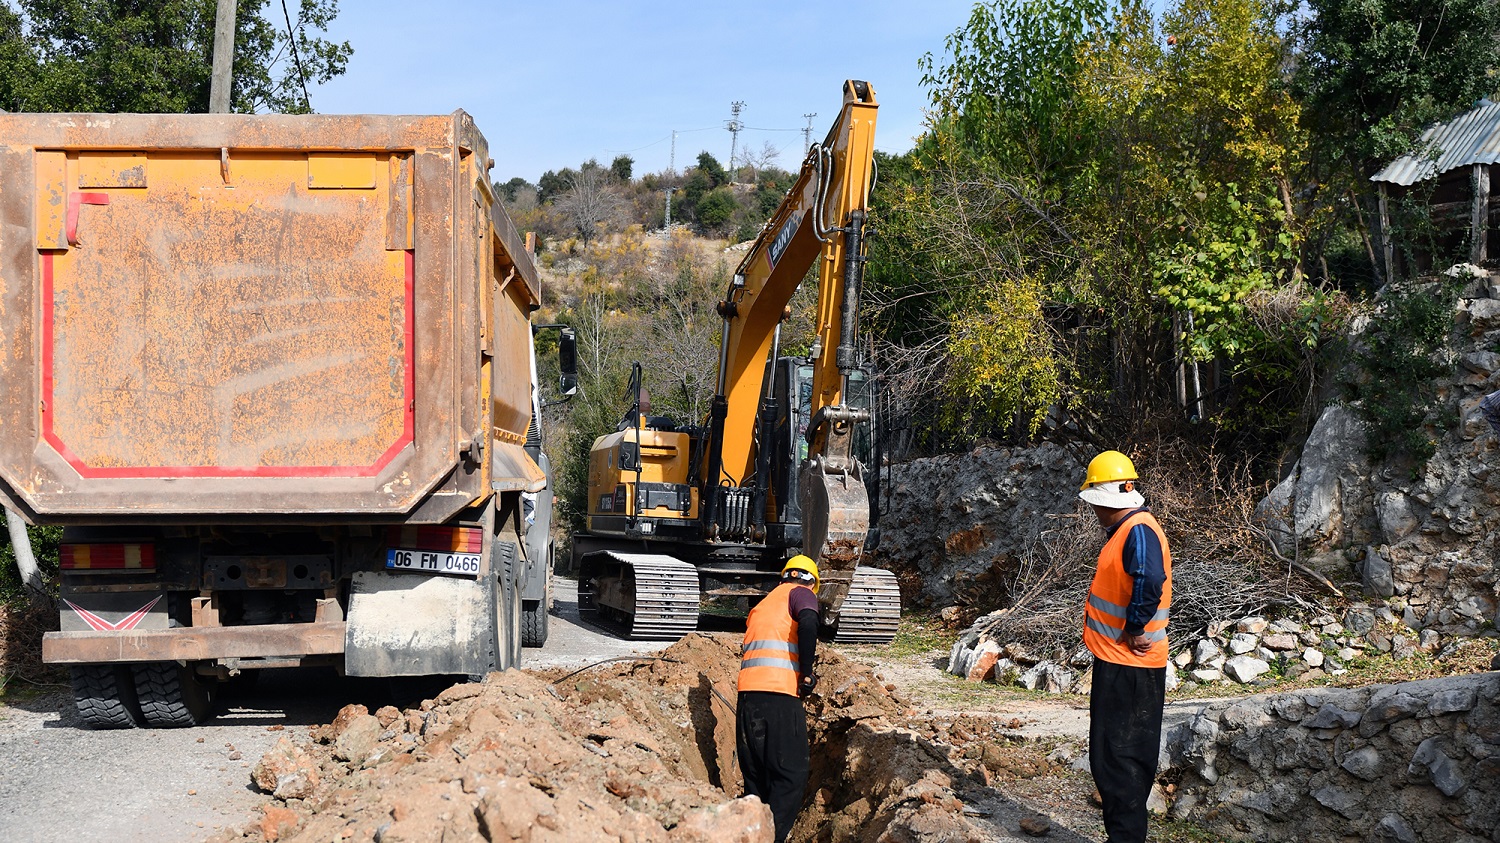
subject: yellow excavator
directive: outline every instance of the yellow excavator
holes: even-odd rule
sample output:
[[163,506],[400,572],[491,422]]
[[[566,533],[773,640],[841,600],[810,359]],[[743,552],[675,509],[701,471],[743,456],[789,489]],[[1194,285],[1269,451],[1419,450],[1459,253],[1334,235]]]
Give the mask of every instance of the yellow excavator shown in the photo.
[[[865,465],[880,458],[872,427],[872,385],[855,345],[869,197],[874,181],[875,92],[866,81],[846,81],[841,113],[822,143],[811,146],[796,182],[739,265],[717,310],[723,321],[715,392],[705,424],[687,427],[651,413],[636,363],[628,392],[633,403],[617,431],[594,440],[590,453],[586,531],[573,537],[573,559],[579,574],[579,606],[626,624],[631,638],[674,639],[696,628],[702,602],[730,600],[746,605],[775,588],[784,560],[800,551],[819,562],[822,620],[838,641],[886,643],[895,636],[901,600],[894,575],[858,563],[878,533],[871,518],[879,471]],[[815,337],[807,357],[780,357],[781,324],[790,314],[788,303],[814,261],[819,264]]]

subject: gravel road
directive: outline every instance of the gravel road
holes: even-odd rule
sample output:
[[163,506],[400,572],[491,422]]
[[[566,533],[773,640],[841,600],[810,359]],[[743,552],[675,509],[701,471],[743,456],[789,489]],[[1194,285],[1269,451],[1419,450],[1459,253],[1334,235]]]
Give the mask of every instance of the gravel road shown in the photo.
[[141,729],[98,731],[80,725],[70,689],[59,689],[22,701],[8,701],[0,710],[0,824],[6,840],[46,843],[93,839],[138,843],[200,840],[224,827],[241,827],[250,821],[252,807],[264,798],[250,788],[250,766],[285,733],[305,737],[308,726],[329,721],[357,689],[328,671],[304,672],[268,670],[252,691],[226,694],[218,717],[209,725],[192,729]]

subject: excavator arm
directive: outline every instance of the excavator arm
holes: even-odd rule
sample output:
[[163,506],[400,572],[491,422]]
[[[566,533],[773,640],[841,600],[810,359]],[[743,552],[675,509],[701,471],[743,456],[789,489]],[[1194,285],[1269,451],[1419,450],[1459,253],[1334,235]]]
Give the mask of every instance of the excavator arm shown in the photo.
[[819,279],[814,343],[809,356],[813,369],[807,458],[798,469],[804,552],[820,562],[825,622],[836,621],[870,525],[870,513],[862,467],[851,452],[854,426],[869,419],[867,411],[845,406],[850,374],[858,365],[855,341],[863,265],[863,242],[869,196],[875,177],[873,157],[877,106],[873,89],[865,81],[846,81],[841,113],[824,141],[811,147],[797,180],[738,267],[718,309],[723,321],[720,357],[704,475],[705,523],[715,524],[718,486],[741,487],[753,476],[757,495],[751,511],[763,517],[770,459],[765,447],[757,453],[757,426],[767,429],[767,359],[774,357],[788,303],[810,266],[817,262]]

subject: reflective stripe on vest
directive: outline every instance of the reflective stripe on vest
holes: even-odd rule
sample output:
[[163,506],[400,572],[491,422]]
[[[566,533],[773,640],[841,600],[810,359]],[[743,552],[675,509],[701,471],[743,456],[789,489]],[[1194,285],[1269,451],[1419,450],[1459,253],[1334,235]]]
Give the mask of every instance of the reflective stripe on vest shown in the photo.
[[780,584],[749,613],[745,638],[742,647],[742,660],[738,677],[738,691],[769,691],[796,696],[799,677],[798,624],[790,615],[789,601],[793,588],[805,587],[791,583]]
[[[1100,552],[1097,567],[1085,608],[1084,643],[1097,658],[1114,663],[1142,667],[1164,667],[1169,653],[1166,629],[1170,614],[1171,592],[1171,558],[1167,540],[1150,512],[1137,512],[1120,524]],[[1144,628],[1143,634],[1153,645],[1145,655],[1138,655],[1118,640],[1126,625],[1127,609],[1134,587],[1134,579],[1125,570],[1123,560],[1124,545],[1131,530],[1138,525],[1144,525],[1156,533],[1161,549],[1165,579],[1158,608]]]

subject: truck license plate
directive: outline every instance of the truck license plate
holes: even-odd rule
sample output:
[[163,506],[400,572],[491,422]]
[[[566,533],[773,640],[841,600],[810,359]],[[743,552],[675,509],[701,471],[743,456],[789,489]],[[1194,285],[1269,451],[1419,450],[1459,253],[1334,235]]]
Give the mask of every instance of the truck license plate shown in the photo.
[[480,555],[473,553],[462,553],[389,548],[386,565],[387,569],[428,573],[451,574],[466,576],[477,577],[480,571]]

